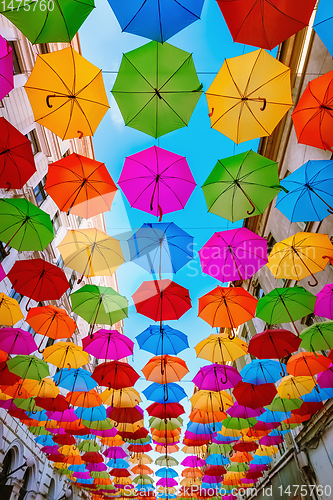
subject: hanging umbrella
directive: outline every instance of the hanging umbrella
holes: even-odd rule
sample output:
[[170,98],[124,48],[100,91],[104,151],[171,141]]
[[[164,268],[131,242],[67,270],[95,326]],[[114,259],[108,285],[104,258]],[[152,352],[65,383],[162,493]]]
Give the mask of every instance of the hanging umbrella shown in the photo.
[[[10,46],[8,42],[1,35],[0,40],[0,97],[1,101],[14,87],[13,68],[13,50]],[[3,121],[10,125],[3,117],[0,120],[2,123]]]
[[87,392],[69,392],[66,397],[68,403],[73,406],[77,406],[85,408],[89,408],[99,406],[101,406],[102,402],[100,397],[98,393],[93,389]]
[[23,380],[27,378],[28,379],[38,380],[39,381],[48,376],[49,376],[49,368],[46,362],[40,359],[33,355],[18,355],[13,358],[7,361],[8,369]]
[[198,390],[190,399],[193,408],[205,411],[224,411],[233,405],[233,401],[232,397],[227,392],[223,391],[216,392],[210,391]]
[[179,463],[175,458],[167,456],[163,456],[156,459],[155,462],[156,465],[170,467],[179,465]]
[[49,215],[27,200],[23,198],[2,198],[0,201],[0,239],[4,242],[19,251],[31,251],[44,250],[47,245],[54,239],[54,233],[52,223]]
[[329,319],[333,319],[333,284],[326,284],[321,291],[317,294],[317,298],[314,309],[314,313],[315,315],[324,317]]
[[242,429],[247,429],[254,426],[257,422],[257,419],[255,418],[244,419],[242,418],[228,417],[223,421],[223,425],[222,432],[224,431],[224,428],[229,429],[241,430]]
[[161,384],[153,383],[142,391],[145,396],[148,400],[153,401],[159,403],[174,403],[178,402],[188,396],[182,387],[175,383]]
[[265,136],[269,136],[283,117],[292,106],[292,102],[290,78],[290,69],[265,51],[260,49],[230,59],[226,59],[217,75],[206,93],[211,126],[225,135],[238,144],[245,141]]
[[91,334],[82,339],[83,350],[99,359],[106,359],[118,360],[133,354],[133,350],[134,342],[124,335],[115,330],[110,330],[100,329],[91,336]]
[[199,298],[199,310],[198,315],[213,327],[224,327],[233,329],[251,319],[255,316],[255,310],[257,303],[257,299],[250,294],[243,287],[222,287],[218,286],[214,290]]
[[168,355],[164,355],[162,356],[156,356],[150,359],[146,365],[142,369],[142,371],[146,379],[146,380],[162,384],[170,383],[180,381],[189,371],[185,362],[180,358]]
[[[307,350],[313,353],[320,350],[333,349],[333,322],[328,322],[316,323],[302,331],[300,336],[301,342],[300,347]],[[1,342],[0,347],[1,349]]]
[[37,346],[35,342],[31,333],[25,331],[19,328],[2,328],[0,331],[0,349],[6,353],[10,354],[17,354],[28,355],[37,350]]
[[120,389],[133,386],[139,378],[139,376],[132,366],[127,363],[118,361],[110,361],[112,362],[103,363],[97,366],[92,373],[92,377],[99,385],[108,387],[114,389]]
[[276,389],[274,383],[268,383],[257,385],[240,381],[234,389],[233,394],[235,398],[239,404],[255,409],[267,405],[271,403],[276,394]]
[[230,339],[227,331],[219,334],[211,334],[208,338],[203,340],[194,347],[198,357],[205,359],[214,363],[220,363],[224,364],[230,361],[232,362],[247,353],[247,343],[237,337],[232,339]]
[[38,395],[35,399],[36,404],[41,407],[48,411],[52,411],[53,412],[57,411],[61,412],[67,409],[68,409],[69,406],[63,395],[58,394],[55,398],[46,398],[38,397]]
[[275,384],[279,380],[286,375],[286,366],[273,360],[269,359],[264,359],[258,360],[254,359],[241,370],[240,374],[244,382],[256,385],[271,383]]
[[175,130],[187,126],[193,111],[202,93],[202,87],[198,79],[191,54],[166,43],[162,44],[154,41],[124,54],[112,92],[121,112],[126,125],[146,133],[156,138]]
[[172,418],[176,418],[184,413],[185,413],[184,407],[178,403],[163,403],[165,404],[158,403],[154,403],[147,407],[146,409],[149,415],[157,417],[163,419]]
[[327,234],[298,232],[298,233],[274,245],[269,257],[267,266],[276,278],[294,279],[298,281],[308,276],[312,276],[315,281],[314,284],[307,283],[311,286],[315,286],[319,283],[313,274],[324,269],[328,261],[333,255],[333,246]]
[[[260,359],[271,358],[279,359],[291,354],[299,348],[301,341],[298,337],[288,330],[280,329],[269,329],[262,332],[255,334],[250,340],[248,347],[248,352],[252,355]],[[258,309],[259,303],[258,303],[256,316],[260,317],[258,314]],[[260,309],[262,312],[262,302],[260,305]],[[273,305],[271,312],[276,308]],[[275,289],[274,292],[278,290],[282,292],[280,289]],[[293,288],[285,290],[295,290]],[[303,305],[300,302],[299,306]],[[278,300],[276,305],[279,304]],[[283,309],[281,313],[284,313]],[[277,295],[277,300],[279,296]]]
[[295,377],[302,376],[309,376],[313,377],[318,373],[322,372],[330,367],[331,363],[331,360],[324,356],[316,352],[301,352],[290,357],[287,363],[287,372]]
[[269,404],[266,408],[272,412],[283,412],[285,413],[294,410],[298,408],[302,405],[302,401],[299,399],[293,399],[285,398],[287,399],[282,399],[279,397],[275,397],[270,405]]
[[35,121],[49,129],[63,140],[78,137],[93,135],[99,123],[109,108],[108,102],[103,82],[102,71],[90,63],[71,47],[50,53],[38,55],[34,68],[28,80],[24,86],[34,113]]
[[69,285],[64,271],[56,266],[41,259],[17,260],[7,275],[7,276],[16,292],[26,296],[37,302],[48,300],[59,300],[69,287]]
[[315,387],[316,383],[312,376],[296,376],[288,375],[282,379],[277,388],[278,395],[282,398],[289,399],[296,399],[311,392],[314,387]]
[[[333,365],[331,364],[328,369],[326,369],[322,372],[318,374],[317,381],[319,387],[325,389],[325,388],[329,389],[333,388]],[[3,391],[6,392],[8,391]]]
[[[60,391],[59,390],[54,383],[52,379],[48,378],[45,378],[41,380],[33,380],[25,379],[22,384],[22,388],[23,388],[32,396],[43,398],[51,398],[53,399],[57,397]],[[36,418],[35,414],[33,418]]]
[[[0,119],[0,187],[7,190],[12,189],[21,189],[36,171],[35,163],[30,140],[4,118],[2,116]],[[0,74],[1,72],[1,61],[3,61],[0,54]],[[2,47],[2,41],[0,37],[0,52]],[[12,61],[10,64],[10,70],[12,74]]]
[[317,8],[315,20],[314,21],[313,28],[324,44],[333,58],[333,48],[331,36],[332,26],[332,20],[333,16],[332,7],[330,0],[321,0]]
[[[70,368],[63,368],[53,376],[53,380],[55,381],[56,385],[64,388],[70,391],[75,392],[87,392],[93,389],[97,386],[97,382],[91,378],[90,372],[81,368],[74,369],[74,367]],[[85,359],[85,353],[82,353],[79,348],[78,353],[79,351],[80,358],[82,354]]]
[[323,75],[310,81],[297,104],[292,115],[295,130],[298,142],[304,144],[326,150],[331,150],[333,143],[330,132],[332,124],[332,93],[333,85],[332,87],[333,70]]
[[297,0],[291,3],[280,0],[264,0],[259,2],[251,0],[217,0],[218,3],[232,36],[235,42],[242,43],[270,50],[292,36],[299,31],[308,26],[316,1],[314,0]]
[[145,331],[138,335],[136,337],[140,350],[141,349],[156,355],[160,355],[167,354],[176,355],[180,352],[189,347],[187,335],[167,325],[163,325],[161,328],[156,325],[150,325]]
[[[189,416],[189,419],[193,422],[205,424],[210,423],[222,422],[227,416],[225,412],[217,411],[204,411],[196,409],[192,409],[192,410]],[[211,389],[206,389],[209,390]]]
[[220,391],[224,389],[229,389],[234,387],[242,378],[237,369],[231,366],[214,363],[214,364],[202,367],[192,381],[199,389],[216,391]]
[[116,408],[120,408],[133,407],[140,403],[141,399],[139,394],[132,386],[127,388],[122,388],[117,390],[115,389],[108,389],[102,392],[100,395],[104,404]]
[[19,305],[17,301],[13,298],[9,297],[3,293],[0,293],[0,325],[9,325],[13,326],[24,317],[22,313]]
[[239,228],[226,231],[216,232],[201,249],[199,253],[201,265],[203,272],[217,279],[222,282],[234,281],[240,279],[247,279],[251,277],[263,266],[267,263],[267,241],[246,228]]
[[92,334],[95,323],[113,325],[127,316],[127,310],[128,302],[126,298],[111,288],[102,286],[87,284],[75,292],[70,295],[72,310],[92,325],[91,332]]
[[89,363],[89,357],[87,353],[83,351],[82,347],[79,346],[71,342],[64,342],[60,341],[44,349],[43,354],[44,360],[51,364],[52,364],[61,369],[66,367],[75,369]]
[[277,199],[276,206],[291,222],[310,221],[320,221],[333,212],[333,197],[332,193],[333,185],[333,177],[331,173],[333,162],[329,160],[310,160],[282,180],[281,184],[288,192],[280,192]]

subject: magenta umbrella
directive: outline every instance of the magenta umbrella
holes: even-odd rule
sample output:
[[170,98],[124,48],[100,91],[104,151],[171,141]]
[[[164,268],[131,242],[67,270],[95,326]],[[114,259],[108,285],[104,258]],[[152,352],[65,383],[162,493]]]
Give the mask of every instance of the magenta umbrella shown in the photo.
[[316,294],[317,298],[314,309],[314,315],[325,317],[323,318],[333,319],[333,284],[326,284],[318,294]]
[[241,405],[236,401],[232,407],[227,410],[227,413],[233,418],[241,418],[245,419],[254,418],[261,415],[265,410],[264,408],[260,408],[254,409]]
[[206,464],[205,460],[200,459],[196,456],[189,456],[185,458],[181,463],[184,467],[192,467],[190,468],[202,467]]
[[79,479],[91,479],[90,473],[88,472],[74,471],[72,475],[72,477],[75,477]]
[[158,480],[156,484],[158,486],[166,487],[170,487],[177,486],[178,484],[178,483],[175,479],[171,478],[162,478]]
[[317,375],[317,381],[318,385],[322,388],[332,388],[333,386],[333,364],[331,364],[328,369],[322,372]]
[[168,213],[183,209],[185,206],[196,185],[189,167],[185,158],[156,146],[154,146],[145,150],[130,156],[126,158],[118,183],[132,207],[139,209],[150,214],[158,216],[162,219],[162,215]]
[[0,101],[14,88],[13,67],[13,53],[12,49],[8,43],[4,38],[0,36]]
[[87,463],[85,468],[91,472],[93,471],[96,472],[106,471],[107,470],[107,466],[103,463]]
[[278,436],[265,436],[260,439],[259,444],[265,446],[275,446],[282,443],[283,442],[283,438],[284,437],[276,435]]
[[223,282],[233,281],[252,277],[256,272],[268,262],[267,253],[267,240],[257,235],[251,231],[245,228],[239,228],[221,232],[216,232],[201,249],[199,252],[200,260],[203,272]]
[[88,353],[99,359],[112,360],[119,360],[133,354],[134,342],[124,335],[115,330],[100,329],[92,335],[89,335],[82,340],[83,349]]
[[199,371],[192,381],[200,390],[217,391],[233,388],[242,378],[238,371],[233,367],[226,365],[221,365],[216,363],[207,366],[201,367]]
[[[118,432],[116,427],[111,428],[113,429],[100,430],[96,429],[90,429],[90,434],[93,434],[100,437],[114,437],[116,436]],[[108,409],[107,407],[107,413],[108,411],[109,407]]]
[[37,350],[37,346],[34,339],[30,333],[19,328],[2,328],[0,331],[0,349],[9,354],[28,355]]
[[50,411],[46,411],[46,415],[50,420],[54,420],[58,422],[73,422],[79,419],[72,409],[68,409],[61,412],[58,411],[54,412]]
[[216,476],[204,475],[202,478],[202,482],[207,483],[218,483],[222,482],[223,479],[222,476]]
[[108,447],[103,453],[103,455],[109,458],[114,459],[121,459],[126,457],[127,455],[127,454],[122,448],[118,447]]
[[51,446],[43,446],[41,449],[42,452],[46,454],[60,454],[58,450],[59,446],[55,445]]

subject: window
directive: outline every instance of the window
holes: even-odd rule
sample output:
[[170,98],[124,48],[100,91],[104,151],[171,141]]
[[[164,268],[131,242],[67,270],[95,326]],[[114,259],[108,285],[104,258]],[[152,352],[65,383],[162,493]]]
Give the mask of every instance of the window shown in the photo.
[[54,232],[55,236],[56,235],[61,225],[60,215],[57,211],[52,220],[52,221]]
[[267,243],[268,255],[270,254],[272,250],[274,245],[277,243],[272,233],[269,233],[268,237],[267,238]]
[[16,41],[8,41],[9,46],[12,48],[13,58],[13,73],[14,75],[21,74],[23,73],[22,68],[22,64],[20,60],[19,54],[18,45]]
[[34,189],[34,193],[36,198],[36,200],[38,207],[44,202],[48,195],[47,194],[44,189],[46,181],[46,175],[37,185]]
[[67,290],[67,294],[68,296],[71,292],[76,282],[76,275],[75,271],[73,271],[69,280],[69,289]]
[[10,297],[14,299],[19,303],[20,303],[23,297],[24,296],[18,293],[13,289],[12,289],[9,294],[9,298]]
[[62,257],[60,254],[59,258],[58,258],[56,263],[57,267],[61,268],[62,269],[63,269],[65,265],[64,266],[64,262]]
[[47,43],[42,43],[40,44],[39,45],[40,49],[40,53],[42,54],[46,54],[49,53],[49,48]]
[[35,129],[33,129],[27,133],[26,136],[30,141],[31,143],[33,154],[35,155],[39,152],[41,151],[40,145],[38,139],[37,134]]
[[48,339],[45,347],[49,347],[53,345],[55,341],[54,339],[49,337]]
[[62,158],[68,157],[70,154],[70,150],[68,149],[62,156]]

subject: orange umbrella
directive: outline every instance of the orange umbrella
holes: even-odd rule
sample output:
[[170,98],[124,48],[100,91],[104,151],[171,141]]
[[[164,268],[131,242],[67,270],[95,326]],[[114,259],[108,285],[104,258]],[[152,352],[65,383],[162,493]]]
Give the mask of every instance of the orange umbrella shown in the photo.
[[21,380],[10,386],[3,388],[2,391],[5,394],[12,397],[13,398],[17,398],[26,399],[31,397],[32,396],[23,386],[23,380]]
[[180,381],[189,371],[185,362],[180,358],[174,356],[166,355],[161,356],[156,356],[150,359],[150,360],[142,369],[142,371],[146,379],[146,380],[162,384]]
[[252,461],[253,460],[253,456],[250,453],[246,452],[235,452],[230,459],[233,462],[241,463],[246,462]]
[[120,446],[121,446],[126,443],[121,439],[121,437],[120,436],[117,436],[113,437],[101,437],[100,439],[101,443],[109,447]]
[[199,299],[199,311],[198,315],[213,327],[224,327],[233,329],[254,317],[258,300],[241,287],[221,287],[219,286]]
[[198,478],[203,477],[204,473],[198,468],[196,468],[188,467],[190,468],[186,468],[182,471],[181,476],[188,478]]
[[229,416],[224,412],[218,411],[208,412],[201,410],[197,409],[193,409],[190,414],[189,419],[193,422],[205,424],[207,423],[220,422]]
[[177,428],[173,430],[163,430],[151,429],[151,435],[154,436],[159,437],[163,437],[167,436],[168,437],[172,437],[179,436],[181,433],[181,428]]
[[179,447],[176,445],[163,446],[161,445],[156,445],[155,450],[157,452],[165,455],[166,454],[171,454],[176,452],[179,451]]
[[99,406],[103,403],[97,391],[93,389],[87,392],[69,392],[66,397],[67,402],[72,405],[75,406],[83,407],[87,408]]
[[294,376],[309,376],[313,377],[318,373],[322,372],[328,369],[331,364],[331,360],[328,358],[318,353],[308,352],[301,352],[290,357],[287,363],[286,367],[288,373]]
[[149,467],[145,465],[137,465],[130,469],[130,471],[134,474],[144,475],[147,474],[152,474],[154,473],[152,469]]
[[179,443],[180,439],[180,437],[179,436],[169,437],[162,437],[164,436],[158,437],[152,436],[152,438],[155,443],[162,444],[162,445],[165,444],[169,445],[172,444]]

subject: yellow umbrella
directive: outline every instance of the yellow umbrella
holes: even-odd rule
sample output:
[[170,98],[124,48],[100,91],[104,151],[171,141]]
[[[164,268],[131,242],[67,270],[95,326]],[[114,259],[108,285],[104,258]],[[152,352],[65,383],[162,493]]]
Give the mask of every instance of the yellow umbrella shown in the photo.
[[141,399],[139,393],[134,388],[130,387],[129,388],[125,388],[117,390],[115,389],[107,389],[100,394],[101,399],[105,405],[109,405],[113,407],[120,408],[133,407],[140,403]]
[[78,368],[88,363],[89,361],[89,355],[79,346],[73,343],[69,342],[63,342],[61,341],[56,343],[51,346],[44,349],[43,354],[44,360],[60,368]]
[[138,455],[134,457],[129,459],[130,462],[134,464],[139,464],[144,465],[151,464],[153,461],[149,455],[142,453],[144,454],[138,454]]
[[80,453],[76,445],[65,445],[61,447],[57,450],[62,454],[68,456],[75,456],[80,455]]
[[17,301],[13,298],[9,297],[3,293],[0,293],[0,325],[8,325],[13,326],[24,317]]
[[231,395],[224,391],[216,391],[198,390],[190,399],[193,408],[205,411],[224,411],[233,406],[233,399]]
[[180,481],[180,485],[183,486],[189,487],[192,486],[200,486],[202,481],[199,479],[185,478]]
[[114,484],[118,484],[127,485],[132,483],[132,481],[131,477],[115,477],[113,481]]
[[103,232],[95,228],[90,228],[79,230],[72,230],[68,231],[65,237],[57,247],[60,252],[64,262],[65,266],[74,270],[87,277],[112,275],[116,270],[124,261],[119,241]]
[[269,256],[267,266],[276,278],[291,279],[298,281],[311,275],[315,281],[314,285],[308,282],[310,286],[316,286],[318,281],[313,274],[323,270],[333,255],[333,246],[327,234],[311,233],[300,232],[292,236],[275,244]]
[[199,455],[197,456],[204,455],[207,451],[207,446],[205,445],[201,446],[184,446],[181,450],[183,453],[193,455]]
[[225,364],[234,361],[247,353],[247,343],[239,338],[237,337],[230,339],[227,331],[216,334],[212,334],[207,338],[198,343],[195,347],[197,357],[205,359],[214,363],[221,363]]
[[36,380],[26,379],[23,381],[22,386],[31,396],[37,396],[43,398],[55,398],[59,393],[60,391],[51,378],[45,378],[40,381]]
[[275,455],[280,450],[275,446],[269,446],[259,445],[259,448],[256,450],[255,455],[260,456],[268,456]]
[[133,423],[126,423],[122,422],[118,423],[116,421],[112,420],[111,421],[112,424],[116,427],[118,432],[122,433],[123,432],[128,432],[133,433],[144,426],[144,421],[143,419]]
[[5,401],[8,400],[13,399],[12,396],[8,395],[4,392],[0,390],[0,399],[1,401]]
[[[222,425],[222,427],[221,431],[218,431],[218,434],[220,434],[224,436],[235,437],[237,437],[241,435],[241,430],[229,428],[227,428]],[[248,427],[246,430],[247,433],[248,429]]]
[[46,54],[38,55],[35,65],[25,87],[31,105],[34,113],[35,121],[46,127],[64,140],[84,136],[92,136],[101,120],[109,107],[102,76],[102,71],[84,58],[71,47],[63,49]]
[[284,398],[295,399],[300,398],[302,395],[310,393],[315,386],[317,382],[310,376],[296,376],[288,375],[282,379],[280,383],[277,388],[277,392],[280,398]]
[[262,49],[260,49],[237,57],[226,59],[219,72],[206,93],[212,127],[228,137],[238,144],[242,142],[256,138],[270,135],[282,118],[292,106],[290,75],[290,69]]

